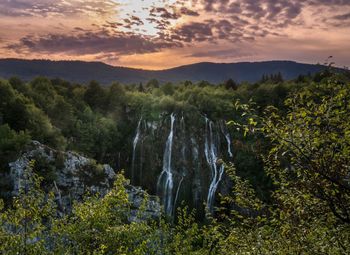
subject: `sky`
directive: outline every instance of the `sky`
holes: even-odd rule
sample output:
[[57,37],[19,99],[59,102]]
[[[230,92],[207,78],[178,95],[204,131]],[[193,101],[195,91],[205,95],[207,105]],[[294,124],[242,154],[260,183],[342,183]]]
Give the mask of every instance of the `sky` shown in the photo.
[[0,58],[101,61],[113,65],[156,70],[163,69],[199,62],[217,62],[224,63],[248,61],[283,60],[292,60],[311,64],[322,63],[331,55],[337,66],[350,66],[350,0],[186,0],[0,0]]

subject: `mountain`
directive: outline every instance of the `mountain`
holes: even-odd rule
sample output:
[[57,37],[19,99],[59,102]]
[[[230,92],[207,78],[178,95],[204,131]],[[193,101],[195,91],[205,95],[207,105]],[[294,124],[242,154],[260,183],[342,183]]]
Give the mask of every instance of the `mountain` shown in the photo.
[[182,66],[170,69],[155,71],[122,67],[117,67],[98,62],[68,61],[33,60],[11,59],[0,59],[0,77],[5,78],[16,76],[26,81],[38,76],[44,76],[52,78],[61,78],[72,82],[85,83],[94,80],[106,85],[116,81],[123,83],[133,83],[146,82],[154,78],[162,82],[178,82],[188,80],[195,82],[205,80],[214,83],[219,83],[231,78],[239,82],[243,81],[254,82],[260,80],[263,74],[275,74],[280,72],[285,79],[292,79],[301,74],[315,73],[320,71],[326,67],[319,65],[304,64],[291,61],[240,62],[241,63],[212,63],[206,62]]

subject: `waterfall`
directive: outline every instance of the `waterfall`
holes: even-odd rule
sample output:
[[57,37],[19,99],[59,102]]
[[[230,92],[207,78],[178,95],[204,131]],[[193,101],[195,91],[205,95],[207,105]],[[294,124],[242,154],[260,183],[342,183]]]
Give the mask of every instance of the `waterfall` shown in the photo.
[[[140,136],[140,156],[139,167],[138,182],[137,184],[141,186],[142,185],[143,175],[143,171],[144,153],[144,146],[145,134],[143,134],[141,138]],[[147,123],[148,122],[144,121],[143,122],[144,129],[147,129]],[[142,124],[141,122],[141,126],[140,130],[142,130]],[[136,185],[136,182],[135,183]]]
[[141,129],[141,127],[142,117],[141,117],[138,123],[137,130],[136,129],[136,134],[133,141],[133,146],[132,163],[132,169],[131,180],[133,184],[135,180],[135,175],[134,177],[135,171],[135,167],[136,149],[137,145],[140,139]]
[[176,205],[178,199],[179,193],[181,186],[182,183],[184,179],[184,176],[182,176],[178,186],[174,202],[173,211],[173,215],[175,215]]
[[[133,185],[141,185],[160,197],[165,213],[172,218],[176,212],[176,207],[180,206],[182,200],[186,200],[188,204],[203,212],[203,202],[206,202],[207,208],[209,212],[213,213],[215,205],[215,197],[224,174],[224,164],[220,164],[220,158],[224,156],[227,158],[233,156],[232,141],[226,125],[223,120],[214,121],[206,117],[199,117],[202,125],[198,126],[198,117],[191,119],[192,116],[183,115],[183,116],[173,113],[168,115],[164,120],[167,124],[162,126],[161,121],[146,121],[144,116],[139,120],[133,141],[132,165],[130,174]],[[157,170],[158,175],[154,176],[154,170]]]
[[173,210],[173,215],[175,215],[176,205],[178,200],[179,194],[181,187],[182,183],[184,179],[187,174],[186,161],[186,138],[186,134],[185,121],[183,115],[180,122],[180,129],[182,137],[181,142],[182,142],[181,153],[181,178],[178,185],[174,201]]
[[182,174],[181,172],[182,177],[186,176],[187,174],[187,159],[186,155],[187,149],[187,144],[186,133],[185,122],[184,117],[182,117],[180,122],[180,126],[182,138],[181,140],[182,140],[181,154],[182,160],[181,158],[182,168],[181,167]]
[[174,133],[174,129],[175,115],[173,112],[171,115],[171,129],[169,135],[167,139],[166,145],[163,158],[163,168],[161,173],[158,179],[157,185],[158,189],[163,191],[163,204],[167,215],[171,216],[173,211],[173,187],[174,183],[172,170],[171,166],[172,154],[173,139]]
[[199,157],[199,150],[198,145],[195,138],[193,137],[191,138],[192,154],[192,162],[194,162],[194,178],[193,183],[194,197],[194,204],[195,204],[197,208],[201,202],[201,188],[202,190],[201,184],[201,180],[200,171],[201,167]]
[[232,159],[233,155],[231,149],[231,139],[229,133],[225,127],[224,125],[226,125],[225,122],[222,122],[220,126],[221,126],[221,130],[226,139],[227,143],[227,152],[230,158],[231,157]]
[[205,156],[208,164],[211,170],[211,178],[210,185],[207,198],[207,206],[210,212],[213,212],[213,206],[215,195],[219,182],[221,181],[224,170],[224,166],[222,165],[218,168],[217,162],[218,158],[218,136],[214,137],[213,126],[213,122],[209,120],[209,119],[205,117],[206,124],[205,135]]

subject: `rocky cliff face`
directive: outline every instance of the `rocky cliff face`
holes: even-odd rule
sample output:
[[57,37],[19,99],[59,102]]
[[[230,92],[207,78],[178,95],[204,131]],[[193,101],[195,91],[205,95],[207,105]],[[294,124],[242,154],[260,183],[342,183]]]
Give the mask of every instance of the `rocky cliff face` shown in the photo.
[[[34,162],[34,167],[33,171],[44,177],[43,185],[45,189],[54,191],[56,198],[60,214],[63,215],[70,212],[74,201],[81,201],[84,195],[88,194],[97,194],[101,196],[106,195],[113,185],[116,175],[115,171],[108,165],[102,165],[91,159],[85,157],[73,152],[64,152],[55,150],[38,142],[33,141],[23,154],[16,161],[9,164],[10,168],[10,176],[13,183],[12,196],[18,195],[20,189],[24,184],[24,170],[29,168],[30,162]],[[138,220],[136,216],[139,208],[141,207],[146,196],[146,192],[140,188],[129,185],[126,187],[132,207],[132,212],[130,218],[131,222]],[[157,198],[150,196],[146,208],[145,216],[158,217],[160,214],[160,206]]]
[[195,208],[200,218],[205,217],[207,207],[213,214],[217,201],[217,193],[228,194],[230,190],[229,180],[226,176],[224,162],[232,162],[234,149],[228,128],[224,120],[216,119],[211,120],[199,113],[185,112],[178,113],[174,112],[170,116],[166,113],[159,115],[158,119],[147,120],[147,116],[142,116],[138,121],[132,146],[133,150],[131,165],[127,173],[131,180],[132,184],[144,187],[153,194],[157,194],[160,198],[166,213],[170,217],[174,216],[178,206],[181,206],[182,201],[191,208]]

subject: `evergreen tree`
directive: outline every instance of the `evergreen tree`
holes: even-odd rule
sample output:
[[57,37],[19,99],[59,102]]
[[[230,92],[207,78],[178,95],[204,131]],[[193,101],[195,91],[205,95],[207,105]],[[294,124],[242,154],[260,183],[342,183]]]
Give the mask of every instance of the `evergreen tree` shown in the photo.
[[85,92],[84,97],[85,102],[93,109],[104,109],[104,108],[106,101],[106,94],[104,90],[99,84],[99,83],[95,81],[91,81],[88,87]]
[[236,83],[233,79],[230,79],[225,82],[225,87],[228,91],[230,89],[233,90],[237,90],[238,87]]

